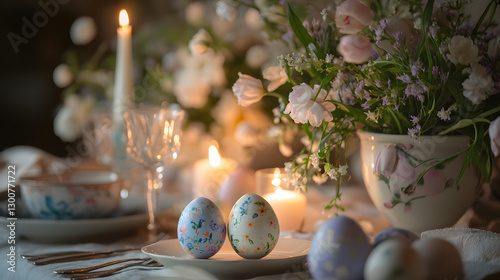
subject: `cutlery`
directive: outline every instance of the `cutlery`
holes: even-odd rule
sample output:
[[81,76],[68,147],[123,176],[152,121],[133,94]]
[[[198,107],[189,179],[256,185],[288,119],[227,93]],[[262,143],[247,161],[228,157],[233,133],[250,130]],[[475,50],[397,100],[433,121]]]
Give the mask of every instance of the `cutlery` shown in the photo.
[[89,267],[73,269],[59,270],[54,270],[54,273],[61,274],[71,274],[88,272],[94,270],[113,265],[120,263],[132,261],[142,261],[144,262],[151,259],[147,258],[145,259],[143,258],[132,258],[130,259],[126,259],[118,260],[98,265]]
[[138,267],[159,268],[163,268],[163,265],[153,260],[146,260],[148,261],[141,260],[143,261],[128,264],[111,269],[107,270],[99,271],[93,271],[85,273],[65,274],[60,274],[60,276],[64,278],[79,279],[85,279],[103,277],[113,275],[127,268],[132,267]]
[[[36,265],[43,265],[55,263],[66,262],[89,259],[99,258],[103,258],[111,255],[115,253],[119,253],[136,250],[140,250],[144,245],[139,246],[129,247],[124,248],[111,250],[91,251],[70,251],[58,252],[39,254],[34,255],[32,254],[23,254],[20,256],[32,263]],[[149,242],[149,244],[154,243],[164,238],[167,234],[162,233],[157,236],[153,242]]]

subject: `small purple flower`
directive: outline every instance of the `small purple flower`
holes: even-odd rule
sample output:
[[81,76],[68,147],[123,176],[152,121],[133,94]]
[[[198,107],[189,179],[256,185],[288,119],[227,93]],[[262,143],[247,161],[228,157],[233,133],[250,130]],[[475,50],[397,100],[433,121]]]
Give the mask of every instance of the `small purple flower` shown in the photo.
[[397,75],[396,78],[402,81],[407,84],[410,84],[412,82],[411,77],[407,74],[406,73],[402,75]]
[[367,109],[371,106],[367,103],[369,102],[368,101],[364,102],[361,106],[362,108],[366,110]]
[[384,96],[382,99],[382,105],[388,105],[388,96]]
[[416,140],[418,140],[418,136],[420,132],[421,128],[421,126],[417,124],[414,128],[408,129],[408,135],[412,138]]
[[416,116],[412,116],[414,115],[410,116],[411,120],[411,122],[414,126],[418,124],[419,120],[420,119]]
[[437,66],[433,66],[432,69],[432,75],[434,79],[437,79],[439,74],[439,67]]

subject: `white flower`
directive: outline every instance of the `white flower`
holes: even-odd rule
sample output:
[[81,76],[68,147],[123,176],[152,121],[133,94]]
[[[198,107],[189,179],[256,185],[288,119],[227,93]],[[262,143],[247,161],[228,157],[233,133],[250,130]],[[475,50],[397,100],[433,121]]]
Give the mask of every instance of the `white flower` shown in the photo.
[[293,87],[293,91],[290,93],[289,98],[290,103],[286,106],[285,113],[290,115],[290,117],[297,123],[309,123],[313,126],[317,127],[321,124],[323,120],[328,121],[334,120],[330,112],[336,109],[330,102],[325,102],[327,93],[323,88],[319,93],[317,99],[313,100],[319,89],[319,85],[315,85],[313,89],[305,83],[301,84]]
[[438,110],[437,115],[441,120],[445,121],[447,121],[451,120],[451,111],[449,110],[445,110],[444,107],[439,111]]
[[365,63],[372,55],[372,46],[370,41],[367,37],[359,35],[348,35],[340,38],[340,41],[337,49],[342,56],[346,62],[357,64]]
[[54,69],[53,74],[53,79],[55,84],[60,88],[64,88],[71,84],[73,80],[73,75],[68,65],[64,64],[60,64]]
[[488,98],[489,94],[493,92],[494,87],[494,83],[492,77],[487,72],[486,68],[477,63],[472,63],[470,68],[464,69],[464,72],[470,73],[469,78],[462,83],[462,85],[464,88],[463,95],[470,100],[473,104],[478,105],[483,101]]
[[267,48],[261,45],[257,45],[252,47],[247,51],[245,59],[246,64],[250,67],[255,68],[260,68],[265,63],[269,60],[270,56],[269,52]]
[[293,155],[293,151],[290,145],[287,144],[283,141],[279,141],[279,145],[278,147],[281,154],[285,157],[291,157]]
[[447,56],[453,64],[458,64],[467,65],[477,60],[478,58],[478,46],[474,45],[472,40],[463,36],[458,35],[453,37],[449,43],[448,48],[450,52]]
[[174,72],[174,93],[180,104],[185,108],[202,108],[206,103],[212,87],[223,87],[226,83],[224,68],[224,56],[211,49],[200,55],[194,56],[190,55],[188,49],[184,48],[177,51],[177,56],[180,69]]
[[210,42],[211,44],[212,39],[209,33],[204,29],[200,29],[193,37],[190,41],[189,43],[189,47],[191,51],[191,53],[195,55],[199,55],[205,53],[209,48]]
[[375,112],[369,111],[364,113],[367,115],[367,120],[374,121],[376,123],[378,123],[378,116]]
[[371,23],[374,18],[374,13],[368,6],[361,2],[357,0],[348,0],[343,2],[338,6],[336,10],[335,17],[336,24],[339,29],[340,33],[347,34],[356,34],[364,28]]
[[312,153],[309,158],[311,164],[314,168],[319,169],[319,163],[320,159],[318,153]]
[[338,173],[342,176],[343,176],[347,175],[347,171],[348,167],[347,165],[343,165],[338,168]]
[[500,117],[499,117],[494,120],[494,121],[490,123],[489,130],[490,143],[492,151],[495,156],[498,156],[500,153]]
[[285,24],[287,21],[286,14],[287,14],[285,9],[283,6],[279,5],[275,5],[267,6],[261,9],[261,16],[266,19],[270,22],[275,23],[281,25]]
[[88,43],[93,40],[96,34],[96,27],[95,23],[93,19],[89,17],[81,17],[74,21],[70,29],[70,37],[74,44],[79,45],[84,45]]
[[76,140],[81,134],[86,125],[88,124],[91,119],[92,108],[95,102],[94,98],[91,96],[87,96],[83,98],[73,94],[65,98],[64,105],[59,111],[54,119],[54,133],[64,141],[70,142]]
[[236,126],[235,133],[235,140],[242,144],[244,146],[252,146],[256,144],[258,139],[258,135],[257,131],[253,125],[250,122],[246,121],[242,121]]
[[275,91],[278,87],[286,83],[288,79],[288,77],[284,69],[280,68],[282,67],[273,66],[268,68],[263,71],[263,78],[268,80],[271,81],[267,88],[268,91],[271,92]]
[[238,14],[236,4],[231,1],[223,0],[219,0],[216,4],[216,12],[219,17],[227,21],[232,22],[237,18]]
[[238,73],[239,79],[235,83],[232,88],[232,89],[238,100],[239,105],[246,107],[251,105],[261,100],[265,96],[265,92],[262,83],[260,80],[245,74]]
[[494,61],[499,58],[500,54],[500,37],[496,37],[496,38],[489,41],[488,46],[488,56]]
[[325,174],[322,174],[318,175],[313,175],[312,178],[315,183],[319,185],[323,184],[324,183],[328,180],[328,176]]

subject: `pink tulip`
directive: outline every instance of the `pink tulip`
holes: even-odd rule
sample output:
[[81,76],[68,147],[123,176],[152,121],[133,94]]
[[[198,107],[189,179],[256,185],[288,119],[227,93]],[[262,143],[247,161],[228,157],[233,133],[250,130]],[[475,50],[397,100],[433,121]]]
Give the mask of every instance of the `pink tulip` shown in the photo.
[[275,90],[280,86],[286,83],[288,79],[288,77],[285,71],[285,70],[280,67],[276,66],[275,66],[267,68],[263,72],[263,78],[268,80],[271,81],[267,88],[269,92],[273,92]]
[[395,171],[398,158],[395,144],[390,144],[381,149],[376,157],[374,169],[374,173],[383,175],[386,177],[388,177]]
[[366,62],[370,58],[372,54],[372,46],[370,41],[367,37],[359,35],[348,35],[340,38],[340,41],[338,46],[338,50],[341,55],[345,61],[350,63],[359,64]]
[[500,117],[498,117],[492,122],[491,123],[489,127],[489,132],[491,149],[495,157],[499,155],[500,151]]
[[265,94],[262,82],[260,80],[245,74],[238,73],[239,79],[235,83],[232,88],[234,93],[238,99],[238,103],[242,106],[246,107],[251,105],[259,101]]
[[335,17],[336,24],[340,31],[340,33],[347,34],[356,34],[364,28],[371,23],[374,18],[374,13],[368,6],[361,2],[357,0],[347,0],[339,5],[336,10]]

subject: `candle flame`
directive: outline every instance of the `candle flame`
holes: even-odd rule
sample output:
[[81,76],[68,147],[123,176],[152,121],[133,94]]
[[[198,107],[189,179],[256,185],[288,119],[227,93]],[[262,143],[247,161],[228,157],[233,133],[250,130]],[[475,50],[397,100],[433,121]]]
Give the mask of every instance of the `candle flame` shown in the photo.
[[215,145],[211,145],[209,148],[209,161],[211,166],[214,167],[220,166],[221,162],[221,158]]
[[273,178],[272,183],[271,181],[272,185],[273,185],[277,187],[279,187],[281,183],[281,179],[279,178]]
[[119,22],[121,27],[124,27],[129,25],[129,18],[127,13],[126,10],[122,9],[120,12],[119,17]]
[[275,168],[274,173],[274,177],[271,182],[272,185],[276,187],[276,189],[282,189],[280,188],[281,182],[282,180],[280,179],[281,173],[279,168]]

